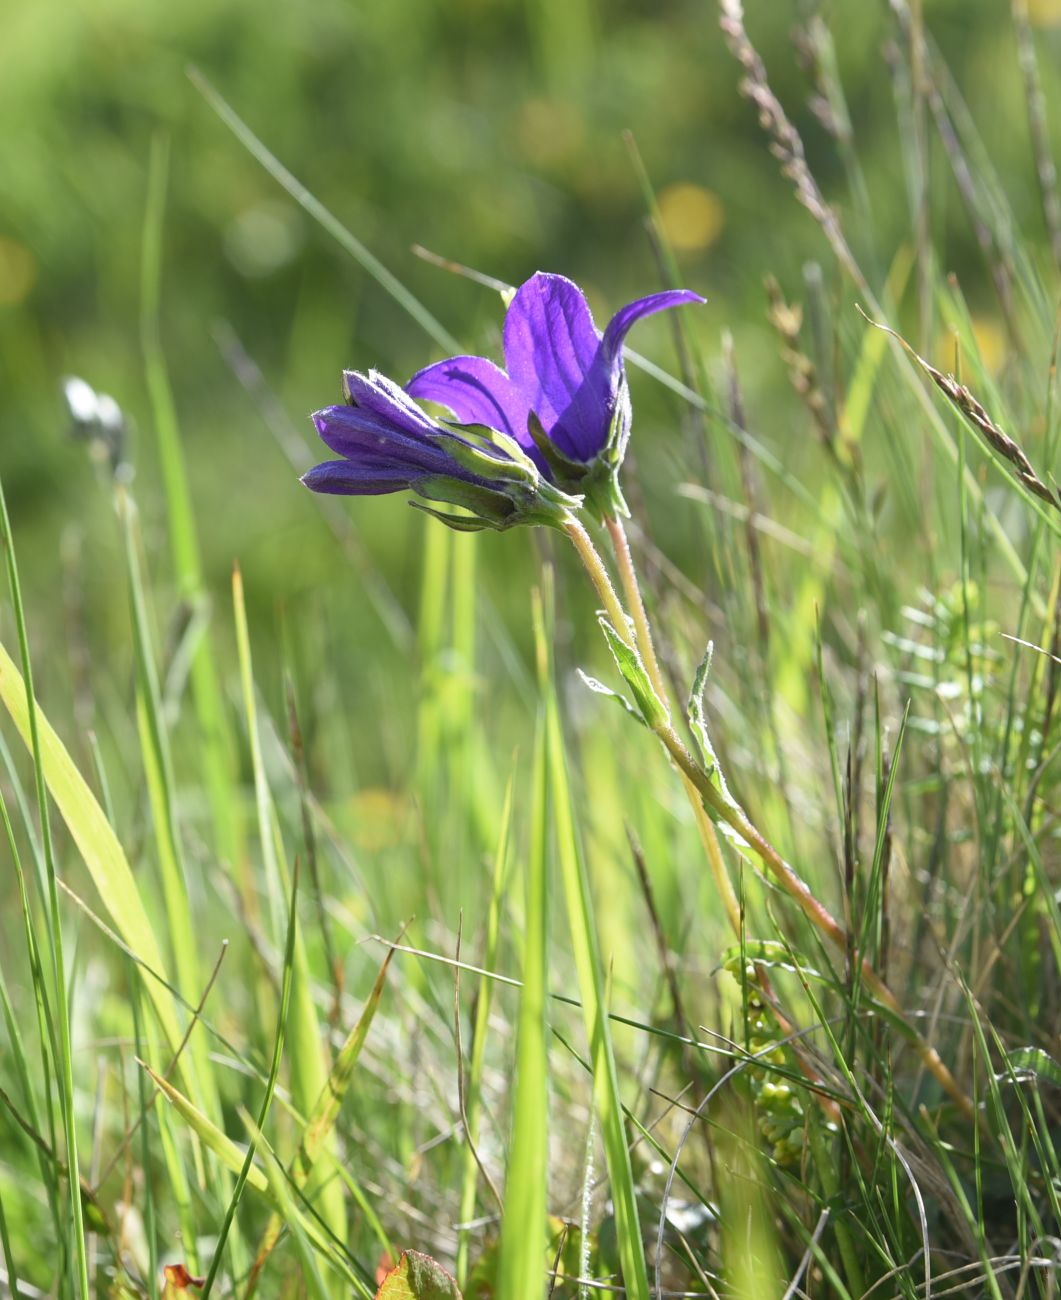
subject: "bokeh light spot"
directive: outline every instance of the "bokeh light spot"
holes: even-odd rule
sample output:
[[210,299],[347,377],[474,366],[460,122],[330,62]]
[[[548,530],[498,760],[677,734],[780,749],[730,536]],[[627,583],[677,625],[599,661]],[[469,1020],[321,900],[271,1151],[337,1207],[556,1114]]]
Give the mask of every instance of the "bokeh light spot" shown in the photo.
[[246,208],[231,221],[225,230],[224,245],[227,256],[238,271],[248,278],[258,278],[271,274],[292,260],[301,248],[303,240],[303,229],[300,215],[289,205],[272,201],[263,201]]
[[395,792],[384,788],[370,787],[357,792],[349,799],[353,825],[351,838],[358,849],[365,852],[378,852],[395,846],[401,841],[406,810],[404,802]]
[[1028,0],[1028,14],[1031,22],[1040,26],[1056,26],[1061,25],[1061,0]]
[[717,196],[709,190],[693,183],[684,182],[670,185],[659,193],[658,202],[664,236],[670,245],[677,251],[701,251],[714,243],[723,228],[725,219],[723,206]]
[[993,316],[975,315],[972,321],[972,328],[981,357],[987,370],[996,375],[1000,372],[1006,359],[1007,337],[1003,325],[999,319]]
[[585,123],[577,106],[565,101],[541,98],[530,98],[521,106],[517,123],[517,131],[520,145],[525,156],[536,165],[544,167],[560,165],[580,155],[585,143]]
[[33,254],[26,248],[13,240],[0,236],[0,306],[15,306],[24,300],[34,285],[37,274],[37,265]]

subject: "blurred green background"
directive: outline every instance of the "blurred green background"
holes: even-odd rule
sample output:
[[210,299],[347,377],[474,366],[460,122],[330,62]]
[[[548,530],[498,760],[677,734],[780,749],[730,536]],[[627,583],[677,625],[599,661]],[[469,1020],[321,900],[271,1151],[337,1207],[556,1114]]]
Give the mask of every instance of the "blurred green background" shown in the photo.
[[[267,750],[293,828],[299,811],[286,747],[283,666],[297,683],[312,787],[330,814],[328,907],[358,981],[380,956],[362,938],[418,915],[416,940],[450,951],[458,909],[479,925],[485,881],[475,853],[490,842],[513,748],[530,753],[535,694],[527,600],[543,538],[526,530],[457,542],[397,500],[320,500],[301,488],[296,476],[320,455],[308,414],[337,398],[342,367],[378,368],[401,381],[442,352],[415,321],[282,190],[215,114],[186,74],[193,64],[290,170],[472,351],[499,355],[502,304],[496,292],[417,258],[416,243],[511,284],[545,268],[582,283],[602,324],[617,307],[663,283],[626,134],[634,134],[683,283],[710,300],[681,319],[717,390],[724,389],[723,334],[732,333],[748,424],[767,454],[741,471],[725,419],[706,432],[681,398],[633,369],[634,437],[625,483],[639,508],[636,542],[683,690],[708,636],[720,641],[712,682],[723,764],[833,891],[829,758],[814,681],[815,632],[844,726],[877,658],[925,595],[953,598],[962,536],[957,476],[894,357],[868,380],[858,477],[828,457],[768,318],[764,277],[775,275],[789,300],[806,297],[805,263],[820,261],[824,326],[814,344],[836,407],[857,383],[867,328],[816,222],[797,202],[746,99],[711,0],[323,0],[316,4],[203,0],[6,0],[0,27],[0,465],[19,552],[38,694],[84,773],[93,771],[87,732],[98,730],[123,842],[137,868],[151,856],[134,707],[135,662],[122,538],[107,471],[72,436],[61,380],[75,374],[122,405],[167,702],[185,721],[174,729],[180,810],[203,935],[230,922],[224,847],[209,838],[201,739],[181,678],[191,654],[167,536],[168,519],[143,353],[141,254],[152,150],[169,149],[160,321],[214,610],[211,646],[234,735],[242,725],[229,587],[233,561],[243,569]],[[927,355],[950,367],[943,272],[955,271],[975,325],[974,387],[1040,463],[1054,288],[1008,0],[922,0],[926,26],[973,117],[973,185],[997,170],[992,231],[1018,235],[1025,353],[1011,357],[991,279],[936,129],[928,129],[929,219],[920,268],[909,254],[917,224],[905,63],[888,55],[899,30],[888,0],[747,0],[748,28],[874,290],[897,260],[910,270],[894,319]],[[715,935],[719,910],[665,768],[654,783],[646,735],[619,740],[568,670],[575,661],[614,679],[590,613],[594,600],[561,558],[557,667],[581,755],[583,816],[601,873],[600,927],[617,959],[617,997],[639,1007],[654,973],[638,949],[644,930],[621,827],[629,815],[645,840],[669,939],[696,978],[697,1016],[720,950]],[[802,32],[820,15],[828,25],[851,114],[854,166],[822,123]],[[1061,147],[1061,0],[1027,0],[1055,147]],[[972,439],[968,456],[999,530],[1026,552],[1034,517]],[[973,565],[993,621],[1010,617],[1020,592],[992,532],[978,520]],[[935,862],[933,788],[910,786],[911,860]],[[672,319],[640,324],[630,345],[674,374],[681,367]],[[765,608],[745,557],[744,504],[765,512]],[[262,1028],[234,959],[224,1009],[241,1040]],[[436,975],[444,994],[407,1021],[439,1037],[447,1071],[448,972]],[[396,1121],[393,1146],[413,1165],[413,1132],[429,1113],[410,1101],[408,1133]],[[923,656],[964,679],[966,669],[907,639],[891,657]],[[921,695],[911,721],[946,732],[935,695]],[[725,494],[727,511],[677,491],[690,478]],[[249,854],[231,864],[252,893],[262,879]],[[121,1002],[98,1016],[102,1033],[128,1014]],[[920,335],[918,287],[937,315]],[[250,822],[250,771],[243,755],[239,786]],[[391,1106],[391,1077],[380,1075],[379,1104]],[[475,647],[449,642],[447,616]],[[468,753],[449,754],[450,734],[466,736]],[[0,640],[15,645],[5,599]],[[788,803],[783,757],[798,798]]]
[[[686,322],[711,364],[724,328],[734,331],[752,426],[787,463],[797,462],[812,435],[794,403],[766,314],[763,276],[772,272],[798,297],[800,265],[824,245],[768,153],[708,0],[668,3],[466,0],[258,4],[189,0],[177,7],[122,0],[8,2],[0,45],[0,470],[11,503],[37,639],[60,632],[63,562],[91,620],[90,641],[102,655],[126,642],[110,497],[68,430],[59,379],[72,372],[117,398],[132,422],[131,454],[151,553],[164,527],[139,336],[140,249],[151,138],[164,131],[172,144],[162,289],[162,329],[203,537],[208,584],[223,596],[234,557],[247,569],[252,617],[272,619],[276,606],[325,584],[342,600],[358,600],[313,500],[298,486],[292,467],[217,341],[226,326],[264,376],[274,419],[310,443],[309,411],[334,399],[342,366],[378,367],[401,380],[440,353],[413,321],[290,200],[217,118],[185,75],[196,64],[298,178],[389,266],[471,350],[497,351],[501,306],[494,293],[418,260],[415,242],[514,284],[539,267],[565,273],[584,284],[600,318],[661,279],[643,223],[643,201],[622,132],[632,129],[659,197],[684,282],[711,300]],[[841,161],[812,108],[813,88],[791,39],[794,26],[820,10],[833,31],[875,224],[870,250],[849,220],[850,240],[879,272],[912,228],[886,50],[896,31],[885,0],[820,4],[751,0],[747,19],[826,192],[846,201]],[[1015,210],[1035,241],[1043,237],[1007,0],[925,0],[925,17],[970,105]],[[646,378],[635,376],[636,449],[661,542],[681,564],[699,535],[672,496],[683,404]],[[363,542],[402,605],[413,605],[420,554],[413,512],[377,500],[348,507]],[[937,244],[974,306],[984,303],[983,340],[1000,336],[974,238],[946,180],[934,204]],[[1048,104],[1061,102],[1061,3],[1033,2]],[[527,559],[523,539],[495,538],[480,549],[499,601],[511,590],[503,575]],[[641,325],[631,343],[673,370],[677,364],[667,320]],[[378,641],[378,626],[365,621],[364,645]]]

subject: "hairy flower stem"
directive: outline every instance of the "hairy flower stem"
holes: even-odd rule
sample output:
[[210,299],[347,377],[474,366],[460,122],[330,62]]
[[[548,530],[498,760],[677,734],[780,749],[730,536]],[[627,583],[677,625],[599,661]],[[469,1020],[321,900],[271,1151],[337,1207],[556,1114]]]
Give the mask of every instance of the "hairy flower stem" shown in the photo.
[[[901,1004],[865,958],[859,959],[849,935],[784,858],[757,829],[739,807],[730,803],[712,782],[676,732],[667,710],[667,718],[653,728],[677,767],[690,794],[713,873],[718,884],[731,923],[740,934],[739,908],[727,875],[714,828],[705,809],[709,810],[739,833],[759,859],[817,929],[846,955],[860,961],[862,980],[878,1002],[909,1025]],[[630,626],[604,563],[584,527],[574,519],[565,527],[620,637],[639,650],[658,695],[666,707],[667,693],[652,642],[652,636],[625,532],[619,519],[607,521],[624,589],[632,610],[636,641],[631,639]],[[910,1027],[913,1045],[925,1067],[965,1114],[974,1115],[974,1106],[935,1049]]]
[[653,685],[659,697],[669,709],[668,692],[660,667],[648,618],[627,535],[622,520],[614,516],[605,520],[618,566],[622,585],[631,610],[639,649]]
[[630,621],[613,586],[605,564],[584,526],[573,516],[564,526],[564,530],[572,542],[601,600],[609,619],[619,637],[632,648],[636,647],[630,628]]

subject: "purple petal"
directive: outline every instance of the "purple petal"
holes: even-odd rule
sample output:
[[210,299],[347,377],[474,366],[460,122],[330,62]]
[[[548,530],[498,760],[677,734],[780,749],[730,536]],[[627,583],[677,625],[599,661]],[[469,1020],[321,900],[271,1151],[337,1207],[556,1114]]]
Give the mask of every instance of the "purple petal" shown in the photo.
[[703,304],[706,300],[692,291],[686,290],[668,290],[639,299],[624,306],[610,321],[605,331],[602,344],[605,363],[610,366],[620,359],[623,342],[630,328],[640,319],[665,309],[685,304]]
[[358,465],[348,460],[339,460],[320,463],[303,475],[301,481],[311,490],[322,493],[346,495],[378,495],[406,489],[417,476],[397,471],[391,466],[376,466]]
[[[330,449],[359,464],[373,465],[388,464],[400,472],[438,472],[447,470],[452,464],[443,449],[431,438],[419,433],[409,433],[367,407],[331,406],[313,414],[312,419],[319,436]],[[427,423],[426,428],[436,434],[442,431],[436,426]]]
[[588,305],[580,289],[566,277],[538,272],[520,287],[508,309],[504,327],[504,348],[508,375],[520,391],[529,409],[535,412],[548,432],[570,404],[581,386],[598,350],[599,340]]
[[406,385],[406,392],[417,399],[436,402],[448,408],[458,422],[469,424],[481,424],[508,434],[526,448],[533,445],[527,430],[528,401],[505,372],[484,357],[458,356],[421,369]]
[[373,412],[383,420],[395,425],[409,433],[431,433],[435,428],[433,422],[409,397],[401,387],[377,371],[369,371],[368,375],[353,371],[344,371],[343,382],[345,391],[354,407]]
[[675,290],[654,294],[626,305],[610,321],[586,375],[584,384],[551,431],[551,435],[561,449],[586,462],[599,454],[607,441],[624,377],[622,350],[623,341],[630,328],[639,320],[658,311],[687,303],[701,303],[705,300],[691,291]]

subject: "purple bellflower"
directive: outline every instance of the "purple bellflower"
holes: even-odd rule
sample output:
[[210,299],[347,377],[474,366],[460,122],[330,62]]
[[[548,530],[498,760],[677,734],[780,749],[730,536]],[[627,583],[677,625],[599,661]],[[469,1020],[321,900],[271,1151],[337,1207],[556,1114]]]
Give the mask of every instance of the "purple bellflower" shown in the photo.
[[374,495],[409,490],[427,501],[461,506],[468,514],[454,515],[412,502],[449,525],[465,532],[488,528],[503,530],[522,523],[563,527],[581,503],[546,480],[532,459],[503,431],[447,428],[425,414],[398,385],[372,370],[368,374],[344,372],[343,385],[346,404],[327,407],[312,416],[318,435],[341,459],[325,461],[306,472],[301,481],[313,491],[346,495]]
[[563,276],[538,272],[517,289],[506,314],[503,339],[506,370],[479,356],[457,356],[420,370],[406,386],[410,395],[446,406],[461,423],[483,425],[507,433],[553,483],[566,492],[583,494],[594,513],[604,517],[627,512],[616,480],[630,433],[631,411],[622,351],[625,334],[641,318],[676,305],[706,301],[689,290],[663,291],[627,304],[612,318],[601,336],[580,288]]

